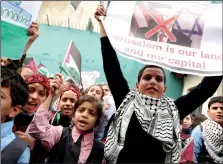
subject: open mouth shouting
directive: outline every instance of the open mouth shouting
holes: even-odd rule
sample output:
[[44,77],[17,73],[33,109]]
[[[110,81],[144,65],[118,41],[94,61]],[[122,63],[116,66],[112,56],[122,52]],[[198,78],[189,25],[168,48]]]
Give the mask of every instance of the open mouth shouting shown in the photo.
[[27,107],[29,111],[33,111],[37,110],[38,106],[39,106],[39,104],[34,102],[28,102],[27,105]]
[[88,125],[87,121],[83,120],[79,120],[78,123],[81,127],[84,127]]

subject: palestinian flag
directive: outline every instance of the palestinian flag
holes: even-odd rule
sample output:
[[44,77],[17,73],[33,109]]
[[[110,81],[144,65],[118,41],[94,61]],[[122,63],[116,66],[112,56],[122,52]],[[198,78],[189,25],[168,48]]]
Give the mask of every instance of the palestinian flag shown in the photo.
[[35,62],[34,63],[34,58],[30,57],[26,57],[23,63],[24,66],[28,66],[32,69],[34,73],[37,73],[37,68]]
[[47,77],[49,74],[48,70],[44,65],[40,63],[37,67],[38,72],[43,75]]

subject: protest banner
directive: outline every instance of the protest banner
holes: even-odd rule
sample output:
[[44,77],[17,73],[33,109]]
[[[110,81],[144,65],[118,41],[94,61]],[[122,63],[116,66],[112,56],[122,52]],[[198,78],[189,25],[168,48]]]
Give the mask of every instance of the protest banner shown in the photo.
[[1,55],[8,58],[13,59],[20,59],[23,54],[24,49],[27,43],[29,38],[28,33],[28,29],[32,22],[33,21],[35,21],[38,15],[39,10],[41,6],[41,1],[1,1],[1,51]]
[[110,1],[109,5],[106,8],[106,17],[101,19],[111,43],[117,53],[127,58],[135,60],[144,64],[152,64],[160,66],[172,71],[184,74],[191,74],[203,76],[207,76],[222,75],[222,4],[211,4],[211,2],[200,1],[119,1]]
[[70,78],[71,79],[76,83],[78,87],[82,86],[81,79],[81,57],[79,51],[74,44],[72,40],[71,40],[66,53],[64,59],[64,60],[61,66],[61,72],[65,79],[65,80]]
[[83,87],[83,89],[86,89],[92,85],[96,83],[96,79],[100,77],[100,73],[97,71],[90,71],[86,72],[81,72],[81,76]]

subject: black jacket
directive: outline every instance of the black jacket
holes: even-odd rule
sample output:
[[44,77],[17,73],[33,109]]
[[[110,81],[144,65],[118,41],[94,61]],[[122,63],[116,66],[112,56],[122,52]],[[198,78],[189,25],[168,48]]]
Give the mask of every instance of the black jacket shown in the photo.
[[[135,114],[133,114],[128,127],[126,135],[125,143],[124,147],[120,153],[118,158],[117,163],[164,163],[165,159],[165,153],[162,146],[162,142],[152,137],[145,132],[142,128]],[[107,37],[101,38],[101,43],[103,63],[104,71],[112,94],[117,108],[118,108],[130,90],[127,82],[122,73],[118,59],[115,51],[111,45]],[[175,100],[175,103],[179,111],[180,117],[181,120],[189,114],[195,110],[201,105],[210,97],[214,94],[220,84],[222,80],[222,76],[215,76],[213,77],[207,77],[203,78],[202,82],[198,85],[189,93]]]

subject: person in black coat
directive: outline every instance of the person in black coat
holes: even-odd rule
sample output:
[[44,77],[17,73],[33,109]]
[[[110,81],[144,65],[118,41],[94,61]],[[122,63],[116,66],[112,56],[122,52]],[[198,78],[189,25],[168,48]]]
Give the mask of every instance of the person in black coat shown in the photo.
[[[162,163],[166,162],[170,163],[174,162],[179,163],[181,149],[176,147],[177,143],[179,147],[180,141],[175,144],[175,148],[180,150],[175,150],[170,147],[165,146],[166,143],[159,140],[149,131],[146,131],[144,126],[150,126],[150,131],[153,126],[157,126],[156,122],[150,124],[150,120],[143,124],[142,122],[144,117],[149,114],[153,121],[157,121],[159,118],[155,117],[166,107],[170,115],[174,115],[174,111],[179,112],[179,116],[175,115],[176,116],[168,119],[174,121],[169,124],[161,125],[161,132],[167,128],[170,129],[171,142],[175,142],[176,138],[179,137],[179,133],[176,134],[176,129],[179,129],[180,120],[181,120],[201,105],[210,97],[214,94],[222,80],[222,76],[206,77],[189,93],[175,100],[171,100],[170,106],[164,104],[159,108],[155,107],[154,111],[153,109],[157,100],[163,100],[166,88],[165,84],[166,78],[164,70],[160,67],[151,65],[147,65],[139,71],[138,80],[136,85],[138,92],[134,91],[130,91],[127,82],[122,73],[118,59],[115,51],[111,45],[103,26],[98,16],[104,16],[105,14],[103,6],[99,6],[95,13],[95,17],[98,21],[100,26],[101,43],[103,63],[104,71],[113,96],[114,98],[117,109],[115,116],[109,128],[108,137],[105,144],[105,158],[107,162],[114,163]],[[134,98],[140,96],[152,101],[147,105],[148,109],[143,107],[138,109],[127,102],[131,102],[131,98],[136,99]],[[126,117],[125,113],[129,113],[132,109],[127,107],[126,111],[126,105],[134,108],[131,116]],[[135,106],[143,102],[134,101]],[[114,133],[118,133],[116,137],[109,137]],[[169,159],[168,147],[171,154]],[[136,113],[141,111],[141,119],[138,113]],[[179,124],[177,128],[174,128],[175,124]],[[154,131],[160,131],[160,130],[155,128]],[[178,155],[173,154],[174,150]],[[127,132],[122,132],[124,128]],[[144,103],[148,102],[144,99]],[[128,125],[124,123],[128,121]],[[120,125],[118,121],[122,122]],[[174,107],[172,111],[170,109]],[[159,117],[165,117],[164,115]],[[163,134],[164,136],[169,134]],[[176,119],[177,116],[179,120]]]

